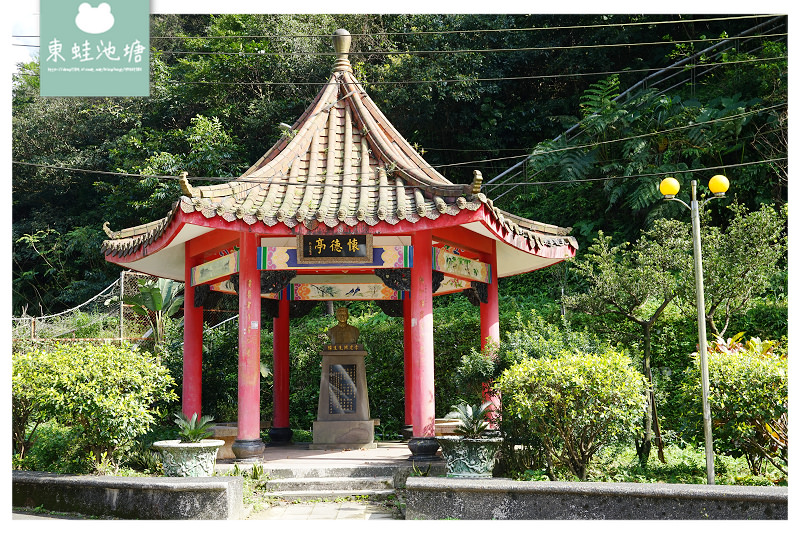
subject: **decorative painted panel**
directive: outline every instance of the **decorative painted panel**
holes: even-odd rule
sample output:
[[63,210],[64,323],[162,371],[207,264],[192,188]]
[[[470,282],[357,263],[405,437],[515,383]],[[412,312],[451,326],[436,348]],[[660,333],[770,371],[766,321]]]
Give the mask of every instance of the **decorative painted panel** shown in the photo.
[[293,300],[403,300],[403,293],[390,289],[381,283],[328,284],[320,283],[297,283],[289,286],[289,297]]
[[433,270],[439,271],[451,276],[487,283],[491,283],[491,265],[486,263],[464,257],[448,252],[443,248],[438,248],[434,247],[432,256]]
[[215,279],[233,274],[239,272],[239,252],[237,251],[197,266],[192,268],[191,273],[191,285],[194,286],[206,283]]
[[433,295],[440,295],[458,292],[470,287],[470,282],[461,279],[445,276],[438,289]]

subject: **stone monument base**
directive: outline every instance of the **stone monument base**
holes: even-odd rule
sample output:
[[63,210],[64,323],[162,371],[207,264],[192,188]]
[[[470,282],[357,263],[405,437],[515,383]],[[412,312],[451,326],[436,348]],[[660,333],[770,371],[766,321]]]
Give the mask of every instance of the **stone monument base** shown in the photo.
[[378,447],[374,440],[374,420],[332,421],[322,421],[318,420],[313,422],[313,442],[309,449],[344,449],[363,448],[370,449]]

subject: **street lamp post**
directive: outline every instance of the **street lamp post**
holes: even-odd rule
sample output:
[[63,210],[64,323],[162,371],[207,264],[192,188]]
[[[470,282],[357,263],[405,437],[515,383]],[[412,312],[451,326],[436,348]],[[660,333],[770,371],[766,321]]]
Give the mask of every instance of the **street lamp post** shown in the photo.
[[709,188],[714,196],[701,203],[697,199],[697,180],[691,180],[691,206],[675,197],[680,189],[678,181],[671,177],[665,178],[660,185],[660,190],[666,199],[677,201],[691,210],[696,297],[700,360],[701,366],[702,394],[702,403],[707,471],[707,484],[715,484],[713,445],[711,425],[711,417],[709,401],[709,386],[704,291],[699,211],[702,206],[711,199],[723,197],[730,186],[726,176],[716,175],[709,182]]

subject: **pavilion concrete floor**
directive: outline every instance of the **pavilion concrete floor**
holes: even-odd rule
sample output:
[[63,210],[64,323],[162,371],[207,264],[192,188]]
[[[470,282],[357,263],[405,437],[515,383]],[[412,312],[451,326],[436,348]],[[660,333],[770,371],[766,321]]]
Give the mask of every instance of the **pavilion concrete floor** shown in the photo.
[[[406,442],[377,442],[377,447],[372,449],[318,450],[309,449],[308,443],[295,443],[284,446],[267,446],[262,456],[261,463],[265,470],[288,469],[324,469],[369,466],[386,466],[407,467],[411,464],[408,458],[411,454]],[[224,472],[233,468],[235,460],[218,460],[217,465],[217,471]]]

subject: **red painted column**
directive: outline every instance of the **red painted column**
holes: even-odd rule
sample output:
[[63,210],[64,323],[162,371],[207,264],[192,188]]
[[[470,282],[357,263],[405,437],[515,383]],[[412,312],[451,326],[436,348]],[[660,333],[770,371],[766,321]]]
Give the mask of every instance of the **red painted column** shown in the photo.
[[[481,349],[484,350],[488,342],[499,344],[500,340],[499,315],[499,305],[496,248],[496,241],[492,241],[492,246],[493,250],[491,256],[484,257],[484,261],[491,265],[491,281],[488,286],[488,302],[480,305],[481,331]],[[489,415],[492,421],[491,425],[494,429],[496,426],[494,419],[499,416],[500,406],[500,396],[491,391],[492,383],[485,383],[483,387],[484,391],[484,402],[492,402],[494,413]]]
[[273,319],[273,413],[272,426],[269,432],[271,442],[277,444],[289,442],[292,434],[289,423],[290,356],[289,358],[290,309],[288,297],[285,295],[279,302],[279,316]]
[[238,459],[251,459],[259,457],[263,451],[264,445],[260,438],[260,350],[261,304],[260,276],[257,266],[257,255],[258,237],[252,233],[242,232],[240,236],[239,251],[239,347],[238,370],[238,430],[237,439],[233,446],[233,451]]
[[201,414],[202,382],[202,355],[203,333],[203,307],[195,307],[194,302],[195,287],[191,286],[191,268],[197,264],[198,259],[188,256],[188,245],[185,260],[184,316],[183,376],[182,391],[182,411],[187,417],[191,417],[195,412],[200,418]]
[[[484,258],[485,262],[489,263],[491,267],[491,281],[488,286],[488,303],[484,304],[482,303],[480,307],[481,329],[481,348],[483,349],[487,342],[487,338],[498,344],[500,340],[499,313],[499,302],[496,253],[494,250],[492,255]],[[496,241],[492,241],[492,248],[496,247]]]
[[434,371],[432,293],[431,281],[432,267],[432,241],[430,230],[417,232],[412,235],[413,256],[413,265],[411,269],[410,312],[411,321],[410,336],[412,355],[412,367],[413,371],[411,380],[412,400],[411,412],[412,416],[413,436],[433,438],[435,434]]
[[405,398],[405,425],[412,426],[413,374],[413,361],[411,345],[411,300],[407,297],[403,302],[404,332],[404,376]]

